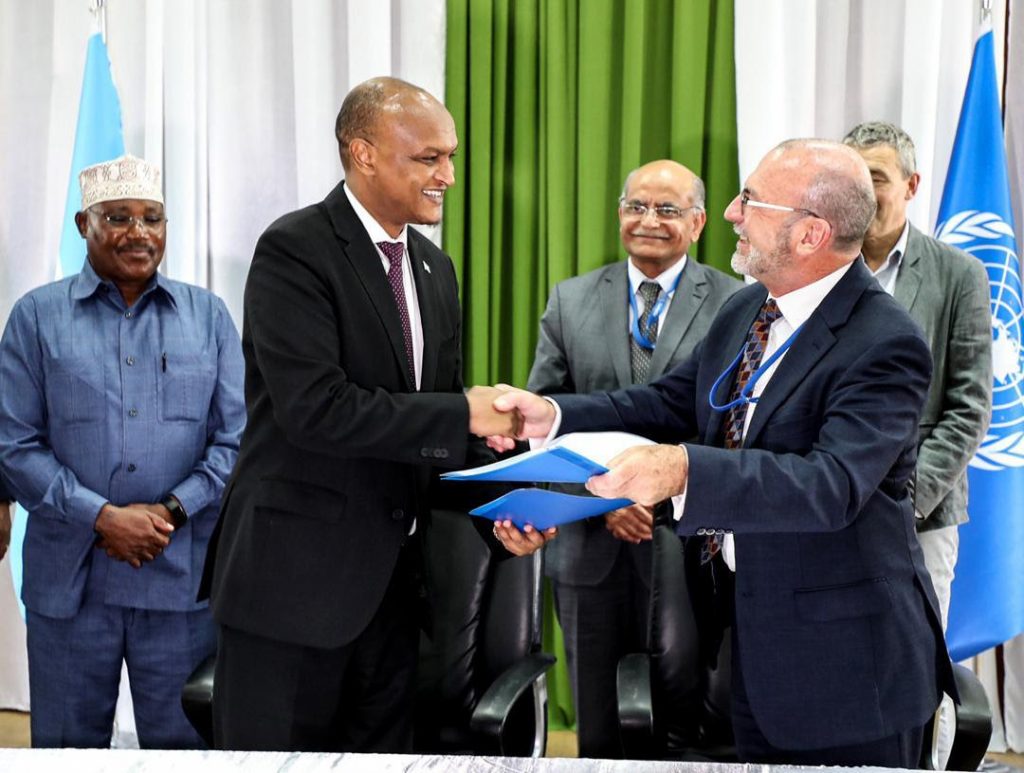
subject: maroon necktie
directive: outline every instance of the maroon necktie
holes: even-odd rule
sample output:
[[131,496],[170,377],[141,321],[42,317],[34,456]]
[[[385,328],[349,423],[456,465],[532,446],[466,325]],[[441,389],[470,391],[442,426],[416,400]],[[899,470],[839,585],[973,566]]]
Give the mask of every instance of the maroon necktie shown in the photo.
[[415,387],[415,380],[414,359],[410,318],[403,283],[403,266],[404,246],[401,242],[382,241],[376,244],[388,259],[389,265],[387,275],[395,300],[402,326],[408,372],[412,383]]
[[[737,400],[748,381],[761,364],[766,346],[771,325],[782,316],[774,299],[767,298],[748,333],[742,359],[730,396],[730,401]],[[730,409],[727,415],[724,444],[727,449],[737,449],[742,445],[743,431],[748,408],[748,402],[743,402]],[[701,550],[701,564],[708,562],[720,549],[724,532],[717,532],[707,536]]]

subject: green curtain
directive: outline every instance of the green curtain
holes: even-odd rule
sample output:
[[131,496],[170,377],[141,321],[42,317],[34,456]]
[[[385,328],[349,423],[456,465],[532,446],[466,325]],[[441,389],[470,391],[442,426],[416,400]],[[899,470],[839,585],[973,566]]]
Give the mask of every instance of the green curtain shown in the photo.
[[[617,201],[627,172],[657,158],[673,158],[700,174],[707,187],[708,224],[693,257],[727,271],[736,238],[721,214],[738,189],[732,0],[447,0],[446,103],[454,118],[460,141],[456,186],[446,194],[443,243],[457,265],[463,297],[466,384],[504,382],[524,386],[532,363],[539,321],[551,287],[558,281],[624,258],[618,238]],[[559,632],[553,623],[545,630],[545,646],[559,656],[560,665],[549,685],[552,726],[569,726],[574,721]]]

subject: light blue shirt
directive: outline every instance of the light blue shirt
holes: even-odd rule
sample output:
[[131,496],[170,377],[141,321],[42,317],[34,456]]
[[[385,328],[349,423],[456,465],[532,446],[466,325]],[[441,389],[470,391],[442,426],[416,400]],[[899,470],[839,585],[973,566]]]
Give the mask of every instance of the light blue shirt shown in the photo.
[[[221,494],[235,461],[246,416],[243,394],[244,367],[239,337],[223,302],[211,292],[156,275],[139,299],[128,308],[113,283],[101,280],[87,261],[81,273],[30,292],[15,304],[0,343],[0,468],[15,498],[29,513],[25,542],[23,599],[30,610],[54,617],[67,617],[78,611],[86,586],[109,604],[164,610],[193,610],[208,541],[216,520]],[[170,494],[176,496],[190,517],[161,555],[138,570],[107,557],[95,544],[94,523],[103,504],[157,503]]]

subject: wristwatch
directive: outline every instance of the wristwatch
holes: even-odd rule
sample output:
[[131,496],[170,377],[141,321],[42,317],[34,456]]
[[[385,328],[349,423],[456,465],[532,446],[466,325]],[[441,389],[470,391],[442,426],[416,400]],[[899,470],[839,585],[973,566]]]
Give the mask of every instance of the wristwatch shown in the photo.
[[165,507],[169,511],[173,525],[177,529],[181,528],[188,520],[188,515],[179,501],[174,495],[169,495],[162,500],[160,504]]

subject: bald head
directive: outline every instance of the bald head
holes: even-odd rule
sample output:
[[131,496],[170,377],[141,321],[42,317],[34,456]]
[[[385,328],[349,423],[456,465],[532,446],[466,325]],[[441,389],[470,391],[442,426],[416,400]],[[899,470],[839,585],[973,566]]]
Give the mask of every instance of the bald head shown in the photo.
[[838,254],[856,256],[859,252],[865,235],[875,213],[876,205],[873,186],[867,165],[855,150],[841,143],[817,139],[797,139],[783,142],[770,152],[765,160],[776,163],[792,185],[798,187],[799,207],[814,212],[832,226],[832,247]]
[[637,168],[628,174],[623,184],[622,197],[626,199],[630,198],[630,184],[657,180],[676,189],[679,196],[686,198],[688,202],[687,206],[695,206],[703,209],[705,205],[705,188],[702,180],[684,165],[669,159],[664,159],[650,162]]
[[425,90],[406,81],[391,77],[376,77],[359,84],[350,91],[343,102],[336,120],[335,132],[342,164],[347,173],[351,165],[350,146],[353,140],[360,138],[372,141],[382,119],[398,116],[403,113],[420,113],[431,110],[444,109],[440,102]]

